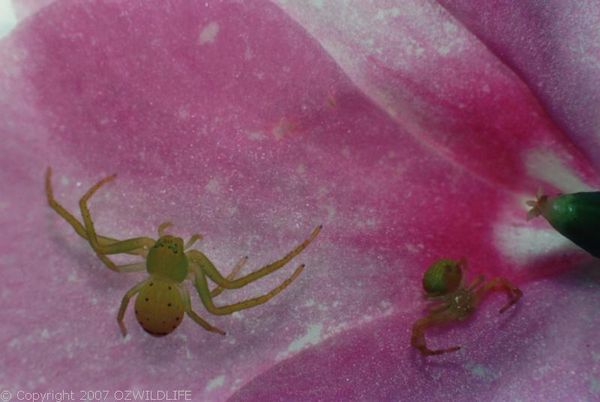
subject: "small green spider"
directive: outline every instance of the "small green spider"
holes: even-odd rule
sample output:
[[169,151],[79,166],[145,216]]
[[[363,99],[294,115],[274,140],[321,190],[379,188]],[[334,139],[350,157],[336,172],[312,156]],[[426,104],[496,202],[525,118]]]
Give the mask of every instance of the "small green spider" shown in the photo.
[[509,302],[499,311],[502,313],[519,300],[522,296],[522,291],[503,278],[498,277],[485,282],[484,275],[479,275],[468,287],[464,287],[462,270],[466,268],[466,260],[462,259],[458,261],[447,259],[440,259],[432,264],[425,273],[423,279],[423,285],[425,292],[425,297],[433,302],[428,307],[429,314],[415,322],[412,329],[411,345],[416,348],[425,356],[436,355],[458,351],[460,346],[445,349],[431,350],[426,346],[425,335],[425,330],[430,327],[444,324],[454,321],[464,320],[472,314],[487,293],[498,288],[505,290],[509,297]]
[[[185,244],[181,238],[165,234],[165,229],[172,225],[168,221],[158,227],[159,240],[146,237],[140,237],[124,240],[97,235],[87,204],[89,199],[100,187],[114,179],[116,175],[109,176],[99,181],[84,194],[79,203],[83,224],[55,200],[51,183],[51,168],[47,168],[45,185],[48,202],[51,208],[69,223],[78,235],[87,240],[102,262],[110,269],[117,272],[134,272],[147,270],[149,277],[136,285],[127,292],[122,300],[117,318],[122,334],[126,337],[127,331],[123,321],[130,299],[136,295],[135,314],[139,323],[145,331],[154,336],[165,336],[177,328],[181,322],[185,313],[195,322],[206,330],[224,335],[224,331],[210,324],[192,310],[189,292],[182,282],[189,277],[192,280],[203,304],[210,313],[217,315],[226,315],[265,303],[290,285],[303,272],[304,264],[300,265],[286,280],[266,294],[229,305],[216,306],[212,300],[225,289],[237,289],[257,280],[281,268],[308,246],[320,232],[322,225],[316,227],[307,239],[282,258],[240,278],[234,278],[246,261],[247,257],[242,258],[227,277],[223,277],[211,261],[199,250],[187,250],[203,236],[195,233]],[[121,253],[145,257],[145,262],[122,265],[117,265],[107,256]],[[208,286],[207,276],[219,286],[211,291]]]

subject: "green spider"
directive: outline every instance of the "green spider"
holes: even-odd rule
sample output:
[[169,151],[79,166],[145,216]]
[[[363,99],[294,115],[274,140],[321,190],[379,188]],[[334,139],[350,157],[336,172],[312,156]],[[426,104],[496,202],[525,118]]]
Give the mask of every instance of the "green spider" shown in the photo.
[[[195,322],[206,330],[224,335],[224,331],[210,324],[192,310],[189,292],[183,283],[188,277],[192,280],[203,304],[210,313],[217,315],[226,315],[265,303],[290,285],[303,271],[304,263],[297,268],[292,275],[268,293],[230,305],[216,306],[212,300],[225,289],[237,289],[255,281],[281,268],[308,246],[320,232],[322,225],[316,227],[307,239],[282,258],[240,278],[234,278],[246,261],[247,257],[242,258],[227,277],[223,277],[211,261],[199,250],[187,250],[203,236],[195,233],[185,244],[181,238],[165,234],[164,230],[172,224],[167,221],[158,227],[159,240],[146,237],[140,237],[124,240],[97,235],[87,204],[92,195],[102,186],[114,179],[116,175],[109,176],[99,181],[84,194],[79,203],[83,224],[55,200],[51,183],[51,168],[47,168],[45,185],[48,202],[51,208],[69,223],[78,235],[87,240],[102,262],[110,269],[117,272],[134,272],[147,270],[149,277],[131,288],[122,299],[117,318],[122,334],[126,337],[127,331],[123,321],[130,299],[137,295],[135,303],[135,314],[139,323],[145,331],[154,336],[165,336],[177,328],[181,322],[185,313]],[[121,253],[145,257],[145,262],[122,265],[117,265],[107,256]],[[208,286],[207,276],[219,286],[211,291]]]
[[502,313],[519,300],[522,296],[522,291],[503,278],[497,277],[485,282],[484,276],[480,275],[466,287],[464,286],[462,270],[466,268],[466,260],[462,259],[458,261],[447,259],[440,259],[432,264],[425,273],[423,279],[423,284],[426,298],[434,302],[428,306],[429,315],[414,322],[412,330],[411,345],[416,348],[425,356],[443,354],[458,351],[460,346],[445,349],[431,350],[426,346],[425,335],[425,330],[430,327],[449,323],[453,321],[462,321],[471,315],[488,292],[500,288],[506,291],[509,297],[509,302],[499,311]]

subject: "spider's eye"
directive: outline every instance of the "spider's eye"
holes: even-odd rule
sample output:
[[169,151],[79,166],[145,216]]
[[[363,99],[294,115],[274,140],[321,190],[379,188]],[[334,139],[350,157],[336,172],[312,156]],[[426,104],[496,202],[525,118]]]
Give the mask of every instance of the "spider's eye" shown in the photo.
[[163,248],[167,248],[170,253],[177,254],[183,254],[183,240],[169,235],[165,235],[157,240],[153,248],[158,249]]
[[449,259],[440,259],[432,264],[425,273],[423,279],[423,286],[426,292],[430,296],[440,296],[455,291],[460,286],[462,279],[462,271],[459,265],[459,262]]

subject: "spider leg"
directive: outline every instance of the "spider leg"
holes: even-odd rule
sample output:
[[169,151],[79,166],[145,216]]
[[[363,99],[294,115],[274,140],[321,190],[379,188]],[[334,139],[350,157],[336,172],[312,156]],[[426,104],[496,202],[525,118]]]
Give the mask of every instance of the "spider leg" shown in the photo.
[[164,222],[159,225],[157,230],[159,237],[161,237],[165,235],[165,230],[170,227],[173,226],[173,223],[169,221],[165,221],[167,222]]
[[519,301],[523,294],[522,291],[513,285],[505,279],[500,277],[497,277],[492,279],[487,282],[480,288],[476,291],[475,298],[475,304],[479,303],[486,295],[488,293],[493,290],[505,290],[509,298],[509,302],[504,306],[503,306],[499,312],[502,313],[510,307]]
[[438,313],[447,309],[448,309],[448,302],[446,301],[441,301],[433,303],[428,306],[427,305],[427,309],[430,314],[437,313]]
[[463,256],[458,260],[458,264],[460,268],[464,271],[467,271],[468,269],[468,263],[466,257]]
[[203,239],[203,236],[200,234],[193,234],[190,238],[186,243],[184,247],[184,250],[186,250],[190,248],[196,241]]
[[[235,265],[231,272],[227,277],[228,280],[233,280],[245,264],[247,262],[248,258],[247,256],[241,258],[239,262]],[[212,298],[216,297],[217,296],[223,292],[226,289],[220,286],[215,287],[210,293]]]
[[482,284],[485,280],[484,276],[482,275],[478,275],[471,283],[468,287],[467,290],[470,292],[474,291],[474,290]]
[[188,316],[195,322],[202,327],[208,331],[217,333],[223,335],[227,335],[224,331],[210,324],[201,317],[192,309],[190,297],[189,292],[182,286],[182,293],[184,293],[184,302],[185,310]]
[[110,254],[126,253],[132,250],[142,249],[146,249],[152,246],[155,242],[154,240],[146,237],[138,237],[120,241],[110,244],[99,244],[92,219],[87,204],[92,195],[103,185],[113,180],[116,175],[112,175],[101,180],[88,190],[81,199],[79,203],[89,243],[99,257],[109,269],[118,271],[116,264],[105,255]]
[[300,274],[303,271],[304,265],[300,265],[294,272],[294,273],[279,285],[267,293],[260,296],[229,305],[221,306],[215,306],[213,302],[212,298],[205,275],[201,268],[197,269],[196,271],[194,284],[202,302],[208,311],[216,315],[226,315],[234,313],[234,312],[246,309],[265,303],[278,294],[293,282]]
[[128,334],[124,323],[124,316],[131,298],[141,291],[141,289],[149,282],[149,278],[137,284],[129,290],[127,291],[122,300],[117,317],[117,320],[123,336],[124,337]]
[[[50,167],[47,168],[45,180],[45,188],[48,202],[51,208],[60,216],[71,225],[77,234],[86,240],[88,240],[88,234],[83,224],[81,223],[59,203],[55,199],[51,182],[52,171]],[[103,245],[113,244],[120,240],[104,236],[97,235],[98,242]],[[127,251],[127,254],[145,256],[147,250],[141,249]]]
[[185,254],[204,273],[213,281],[223,288],[232,289],[240,288],[265,276],[279,269],[289,262],[293,258],[301,252],[314,240],[321,230],[322,224],[313,230],[308,238],[281,259],[276,261],[240,278],[233,280],[229,280],[223,277],[214,265],[204,254],[197,250],[192,250]]
[[[173,226],[173,222],[167,221],[160,224],[157,231],[159,237],[163,237],[166,233],[165,232],[166,229],[172,226]],[[185,243],[184,250],[189,248],[190,247],[197,241],[202,239],[204,237],[200,234],[193,234],[189,240]]]
[[124,273],[137,272],[145,271],[147,269],[145,261],[140,262],[128,264],[118,265],[116,267],[118,272]]
[[412,328],[411,345],[420,351],[421,354],[425,356],[436,355],[454,352],[459,350],[461,346],[457,346],[449,348],[432,350],[427,347],[425,337],[425,330],[430,327],[444,324],[455,320],[457,318],[448,310],[442,310],[427,316],[416,321]]

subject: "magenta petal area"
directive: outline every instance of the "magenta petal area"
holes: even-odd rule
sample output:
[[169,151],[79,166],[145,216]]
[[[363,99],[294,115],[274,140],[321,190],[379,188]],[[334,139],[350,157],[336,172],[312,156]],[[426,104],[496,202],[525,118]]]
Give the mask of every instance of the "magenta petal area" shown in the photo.
[[[597,182],[597,173],[574,143],[557,128],[524,84],[473,36],[459,30],[464,47],[439,53],[434,26],[457,23],[441,6],[424,3],[425,22],[395,34],[425,45],[425,54],[408,52],[392,35],[411,15],[394,12],[388,30],[371,32],[380,43],[380,59],[369,53],[370,42],[316,18],[317,29],[301,16],[328,16],[307,9],[305,14],[265,1],[168,2],[152,1],[56,1],[29,14],[0,44],[0,261],[1,272],[0,390],[32,392],[107,390],[107,400],[123,399],[126,392],[189,392],[193,400],[375,400],[471,400],[480,395],[489,399],[590,398],[598,396],[598,269],[582,254],[562,244],[550,250],[543,222],[525,223],[524,199],[555,165],[584,182]],[[207,314],[191,285],[193,307],[203,318],[227,332],[225,337],[204,331],[187,318],[172,335],[155,339],[137,326],[131,305],[125,320],[130,335],[122,339],[115,317],[124,293],[147,276],[141,273],[118,274],[105,268],[86,242],[46,205],[43,177],[47,166],[52,166],[55,197],[78,217],[78,198],[99,179],[116,172],[116,180],[102,188],[89,204],[99,233],[114,237],[155,236],[159,223],[173,221],[171,233],[187,238],[197,232],[205,236],[197,245],[225,275],[244,254],[250,256],[244,274],[281,257],[321,223],[324,230],[309,248],[283,269],[247,287],[218,296],[217,304],[228,304],[269,292],[303,262],[307,266],[298,280],[265,305],[223,317]],[[526,292],[521,304],[500,316],[504,295],[493,294],[471,321],[427,334],[432,346],[462,345],[461,352],[423,360],[409,345],[411,324],[424,313],[420,279],[427,265],[441,257],[464,258],[469,260],[468,274],[506,275]],[[363,17],[375,21],[377,10],[358,1]],[[487,71],[470,82],[462,79],[478,68]],[[549,273],[572,269],[540,280],[538,272]],[[455,95],[464,100],[464,108],[453,106]],[[494,92],[474,91],[486,83]],[[543,159],[548,149],[561,157]]]
[[598,113],[600,106],[600,43],[598,39],[598,22],[600,18],[600,4],[594,1],[554,0],[541,2],[532,0],[515,2],[505,1],[475,3],[467,0],[438,0],[444,7],[520,76],[550,113],[556,123],[582,149],[597,170],[600,166],[600,154],[598,135],[600,124]]
[[[324,2],[313,2],[308,6],[301,2],[277,1],[279,5],[304,26],[329,52],[364,93],[404,127],[404,132],[430,148],[431,152],[465,167],[470,171],[511,190],[529,192],[540,184],[540,179],[551,182],[557,164],[562,164],[576,170],[588,183],[598,184],[596,171],[590,170],[589,152],[596,152],[598,147],[589,134],[585,153],[572,143],[554,124],[553,110],[549,113],[517,74],[518,70],[494,53],[457,18],[439,3],[419,0],[368,2],[360,0],[331,0]],[[490,40],[500,40],[508,46],[519,43],[522,58],[549,47],[547,43],[531,42],[527,15],[519,20],[523,29],[514,31],[509,21],[517,19],[511,12],[518,4],[529,3],[534,16],[537,2],[485,2],[480,6],[465,0],[463,8],[475,11],[492,9],[478,20],[484,30],[493,28]],[[565,94],[556,91],[555,81],[548,82],[548,77],[571,82],[569,77],[557,77],[552,64],[543,61],[561,56],[552,54],[541,60],[539,74],[533,73],[530,81],[548,83],[543,86],[552,92],[554,102],[562,103]],[[562,36],[543,37],[557,48],[562,44]],[[583,31],[581,40],[592,43],[596,38],[594,32]],[[544,26],[533,25],[539,37],[545,34]],[[582,99],[572,99],[569,105],[587,102]],[[550,183],[564,190],[564,179],[563,183]],[[599,21],[588,15],[586,21]],[[496,14],[496,9],[504,9],[505,13]],[[588,98],[595,99],[590,92]]]
[[[230,401],[289,400],[318,400],[322,401],[365,400],[435,401],[448,400],[594,400],[598,394],[597,359],[600,342],[595,334],[599,324],[586,318],[597,317],[594,306],[600,301],[600,265],[596,263],[581,266],[552,280],[542,280],[527,288],[527,301],[501,319],[497,313],[498,303],[491,303],[474,320],[459,328],[446,331],[432,331],[429,337],[432,347],[446,347],[462,344],[463,349],[456,354],[424,359],[415,351],[404,347],[410,335],[397,324],[415,319],[412,315],[400,314],[374,322],[354,331],[338,335],[280,364],[248,384],[232,397]],[[556,303],[560,299],[566,303]]]

